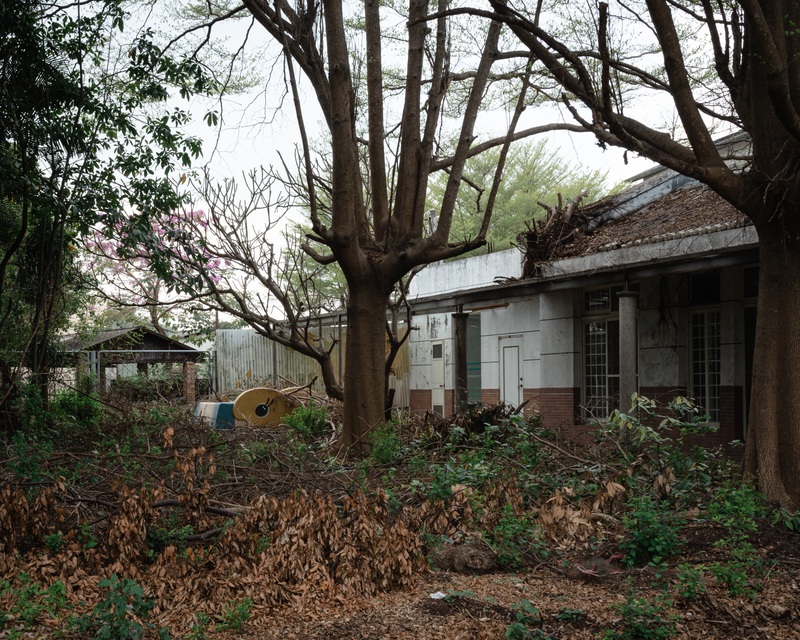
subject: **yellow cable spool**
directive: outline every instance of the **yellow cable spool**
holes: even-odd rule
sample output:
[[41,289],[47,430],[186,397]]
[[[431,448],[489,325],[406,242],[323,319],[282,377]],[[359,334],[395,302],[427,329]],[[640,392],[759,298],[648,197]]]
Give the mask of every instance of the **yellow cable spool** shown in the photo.
[[253,426],[279,427],[284,417],[293,411],[294,407],[288,403],[281,392],[273,389],[263,388],[255,388],[244,392],[236,398],[233,407],[233,412],[235,419],[243,421]]

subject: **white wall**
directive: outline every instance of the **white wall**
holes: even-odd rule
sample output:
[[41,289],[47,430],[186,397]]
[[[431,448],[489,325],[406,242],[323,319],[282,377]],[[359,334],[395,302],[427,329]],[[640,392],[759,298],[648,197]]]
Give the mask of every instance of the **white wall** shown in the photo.
[[431,343],[440,340],[444,341],[445,375],[445,389],[454,389],[453,334],[453,321],[450,313],[439,313],[435,314],[414,316],[411,325],[419,330],[412,330],[409,340],[409,354],[411,377],[411,389],[431,389]]
[[541,388],[559,388],[574,387],[580,379],[581,349],[581,321],[576,316],[576,298],[580,293],[573,290],[565,290],[540,294],[540,330],[541,352]]
[[493,285],[496,277],[520,277],[522,273],[522,254],[517,248],[499,252],[484,254],[459,260],[430,264],[411,281],[410,298],[449,294],[458,291]]
[[481,318],[482,388],[487,389],[500,389],[500,366],[499,357],[501,339],[517,335],[521,343],[521,369],[524,388],[538,388],[540,383],[540,343],[539,320],[539,297],[535,296],[528,300],[512,303],[508,307],[482,311]]

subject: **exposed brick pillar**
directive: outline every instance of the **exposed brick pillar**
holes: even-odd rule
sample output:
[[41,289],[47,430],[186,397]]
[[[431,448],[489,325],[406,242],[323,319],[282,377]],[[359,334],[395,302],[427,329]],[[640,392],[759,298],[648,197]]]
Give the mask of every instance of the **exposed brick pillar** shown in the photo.
[[189,404],[194,403],[195,399],[195,362],[185,362],[183,365],[183,394]]

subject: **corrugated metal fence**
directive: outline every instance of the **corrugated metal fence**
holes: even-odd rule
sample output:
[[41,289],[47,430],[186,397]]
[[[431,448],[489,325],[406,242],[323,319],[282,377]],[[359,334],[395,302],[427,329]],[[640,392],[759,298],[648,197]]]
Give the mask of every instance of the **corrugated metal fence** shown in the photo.
[[[263,380],[277,379],[279,384],[288,381],[301,385],[307,384],[316,374],[318,378],[313,387],[314,391],[325,392],[321,379],[321,369],[316,361],[294,350],[269,340],[250,329],[235,330],[217,330],[216,335],[216,365],[218,389],[222,392],[229,389],[255,387]],[[408,355],[408,341],[401,349],[394,363],[394,373],[390,379],[390,387],[395,389],[395,407],[409,407],[410,369]],[[346,330],[337,324],[327,323],[322,329],[324,343],[329,347],[340,334],[342,339],[331,352],[334,370],[343,375],[343,358],[346,342]]]

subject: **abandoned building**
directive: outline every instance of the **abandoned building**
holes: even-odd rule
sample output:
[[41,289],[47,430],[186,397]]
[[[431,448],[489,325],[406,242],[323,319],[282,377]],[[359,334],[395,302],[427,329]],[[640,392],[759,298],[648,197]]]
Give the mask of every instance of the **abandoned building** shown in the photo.
[[[594,203],[555,211],[520,236],[519,248],[429,265],[412,281],[411,294],[413,332],[396,359],[390,382],[397,407],[449,416],[464,401],[505,402],[531,414],[539,411],[546,427],[559,428],[566,437],[582,437],[593,420],[604,420],[615,407],[626,411],[634,391],[663,403],[678,395],[692,397],[719,429],[703,439],[708,446],[744,439],[746,433],[758,293],[758,238],[754,228],[742,214],[702,184],[659,166],[631,179],[632,189]],[[302,385],[320,373],[317,363],[248,330],[217,332],[218,388],[241,387],[270,376]],[[327,346],[337,342],[331,353],[336,371],[343,372],[346,316],[340,312],[315,319]],[[735,152],[748,142],[739,135],[719,141]],[[323,391],[318,378],[314,386]]]
[[677,395],[688,395],[703,407],[719,430],[707,439],[709,445],[745,437],[755,327],[758,280],[758,242],[756,232],[743,215],[702,184],[661,168],[640,176],[641,182],[623,193],[579,209],[580,215],[548,243],[529,232],[522,248],[430,265],[416,277],[412,286],[413,330],[409,343],[410,382],[409,401],[411,411],[450,414],[461,401],[503,402],[541,413],[545,426],[560,428],[566,436],[579,437],[593,418],[604,419],[613,408],[628,409],[634,392],[665,402]]

